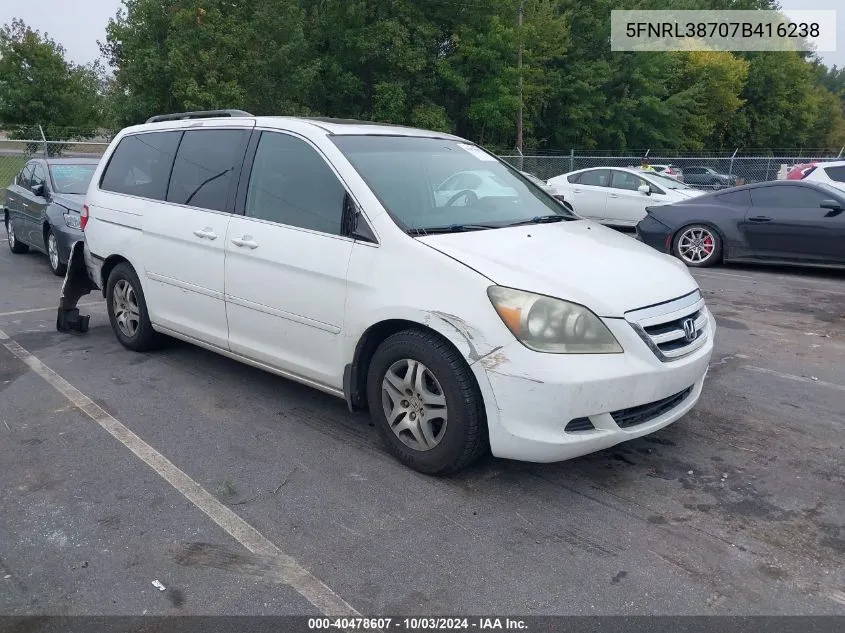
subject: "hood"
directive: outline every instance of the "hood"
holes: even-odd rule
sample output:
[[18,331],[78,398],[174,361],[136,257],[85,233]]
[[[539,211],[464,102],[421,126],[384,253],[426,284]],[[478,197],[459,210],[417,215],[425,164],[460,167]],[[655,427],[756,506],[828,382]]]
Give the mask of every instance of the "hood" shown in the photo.
[[622,317],[626,311],[671,300],[694,291],[698,285],[685,266],[674,258],[659,252],[629,236],[589,221],[575,221],[419,237],[419,241],[465,264],[492,280],[495,284],[552,296],[584,305],[603,317]]
[[685,199],[694,198],[704,194],[705,192],[700,190],[692,189],[675,189],[670,191],[679,197],[679,199]]
[[81,212],[83,204],[84,204],[85,196],[81,194],[65,194],[59,193],[54,196],[52,202],[66,208],[74,211]]

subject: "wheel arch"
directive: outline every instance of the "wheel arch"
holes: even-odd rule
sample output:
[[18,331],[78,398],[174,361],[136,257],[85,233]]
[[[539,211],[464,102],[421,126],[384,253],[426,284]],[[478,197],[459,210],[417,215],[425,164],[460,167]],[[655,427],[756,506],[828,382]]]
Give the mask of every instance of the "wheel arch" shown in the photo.
[[98,282],[104,297],[106,296],[106,289],[109,276],[114,268],[121,263],[125,263],[132,267],[134,271],[136,269],[127,258],[118,254],[114,254],[109,256],[104,260],[100,270],[100,278]]
[[[343,380],[343,392],[350,411],[363,411],[367,409],[366,385],[369,366],[375,352],[381,343],[392,335],[402,331],[415,330],[432,333],[458,354],[469,365],[476,360],[477,350],[470,344],[468,350],[466,343],[472,340],[472,336],[461,331],[460,325],[448,320],[437,320],[437,324],[448,322],[448,326],[440,330],[431,319],[428,324],[406,318],[387,318],[372,325],[363,332],[356,343],[351,361],[344,367]],[[468,372],[472,378],[474,387],[483,403],[483,396],[473,371]]]

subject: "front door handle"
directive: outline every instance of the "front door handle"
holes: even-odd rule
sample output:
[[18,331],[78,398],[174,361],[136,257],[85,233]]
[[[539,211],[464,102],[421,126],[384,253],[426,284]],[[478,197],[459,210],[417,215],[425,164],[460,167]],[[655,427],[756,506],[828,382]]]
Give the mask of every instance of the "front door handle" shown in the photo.
[[209,226],[204,228],[193,231],[194,235],[198,237],[213,240],[217,238],[217,236]]
[[581,193],[582,191],[583,190],[577,189],[573,189],[573,193]]
[[237,238],[232,238],[231,242],[239,247],[246,247],[252,249],[256,249],[259,245],[252,237],[248,235],[244,235],[243,237]]
[[609,198],[617,198],[619,197],[618,194],[610,193],[608,195]]
[[773,218],[766,216],[755,216],[749,218],[749,221],[755,223],[764,223],[771,222]]

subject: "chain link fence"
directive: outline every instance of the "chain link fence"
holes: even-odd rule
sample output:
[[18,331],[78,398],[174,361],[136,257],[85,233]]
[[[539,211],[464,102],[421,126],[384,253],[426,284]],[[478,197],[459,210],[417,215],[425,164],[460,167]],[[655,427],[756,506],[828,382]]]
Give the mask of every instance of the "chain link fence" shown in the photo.
[[[702,152],[696,155],[665,154],[649,152],[648,160],[651,165],[669,165],[682,172],[681,179],[694,187],[704,189],[724,188],[729,181],[739,185],[785,178],[788,171],[793,165],[842,159],[845,153],[845,147],[837,152],[818,150],[811,152],[804,150],[784,150],[768,155],[751,155],[735,153]],[[531,173],[544,180],[576,170],[597,167],[640,167],[645,151],[637,153],[601,152],[583,154],[573,151],[569,154],[559,155],[506,155],[500,157],[518,169]],[[726,178],[719,178],[704,170],[712,170]]]
[[[48,141],[33,139],[11,139],[0,137],[0,187],[4,188],[10,184],[28,161],[33,158],[72,158],[77,157],[94,158],[101,157],[108,145],[108,141],[78,141],[74,140]],[[0,205],[4,196],[0,192]]]
[[[700,152],[696,153],[658,152],[651,150],[635,150],[627,152],[601,151],[582,152],[573,150],[566,154],[510,155],[500,157],[522,171],[529,172],[544,180],[575,170],[593,167],[637,167],[641,165],[643,156],[647,156],[651,165],[672,165],[684,172],[680,178],[695,188],[709,189],[725,187],[725,181],[743,184],[784,178],[789,168],[797,164],[845,158],[845,148],[838,150],[766,150],[758,152]],[[83,132],[67,129],[63,140],[49,140],[34,138],[9,138],[20,135],[20,131],[0,131],[0,187],[5,188],[30,158],[37,157],[98,157],[102,155],[114,133],[110,131]],[[701,174],[701,168],[708,168],[730,178],[710,181]],[[43,131],[39,126],[30,126],[27,130]]]

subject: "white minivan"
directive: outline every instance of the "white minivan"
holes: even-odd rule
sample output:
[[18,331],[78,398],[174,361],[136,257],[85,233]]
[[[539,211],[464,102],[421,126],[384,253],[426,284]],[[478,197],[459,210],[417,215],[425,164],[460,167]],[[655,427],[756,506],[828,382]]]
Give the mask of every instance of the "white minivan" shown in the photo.
[[[350,410],[368,410],[387,445],[401,462],[426,474],[457,472],[486,451],[500,457],[539,462],[566,460],[659,430],[686,414],[699,399],[712,350],[715,323],[685,265],[625,235],[572,215],[561,203],[496,157],[468,141],[444,133],[354,121],[252,116],[240,111],[162,115],[123,131],[111,142],[91,182],[83,213],[84,241],[76,244],[65,282],[58,320],[74,313],[79,295],[100,287],[117,340],[132,351],[151,350],[163,334],[178,338],[346,399]],[[446,199],[438,186],[462,172],[499,186],[457,190]]]

